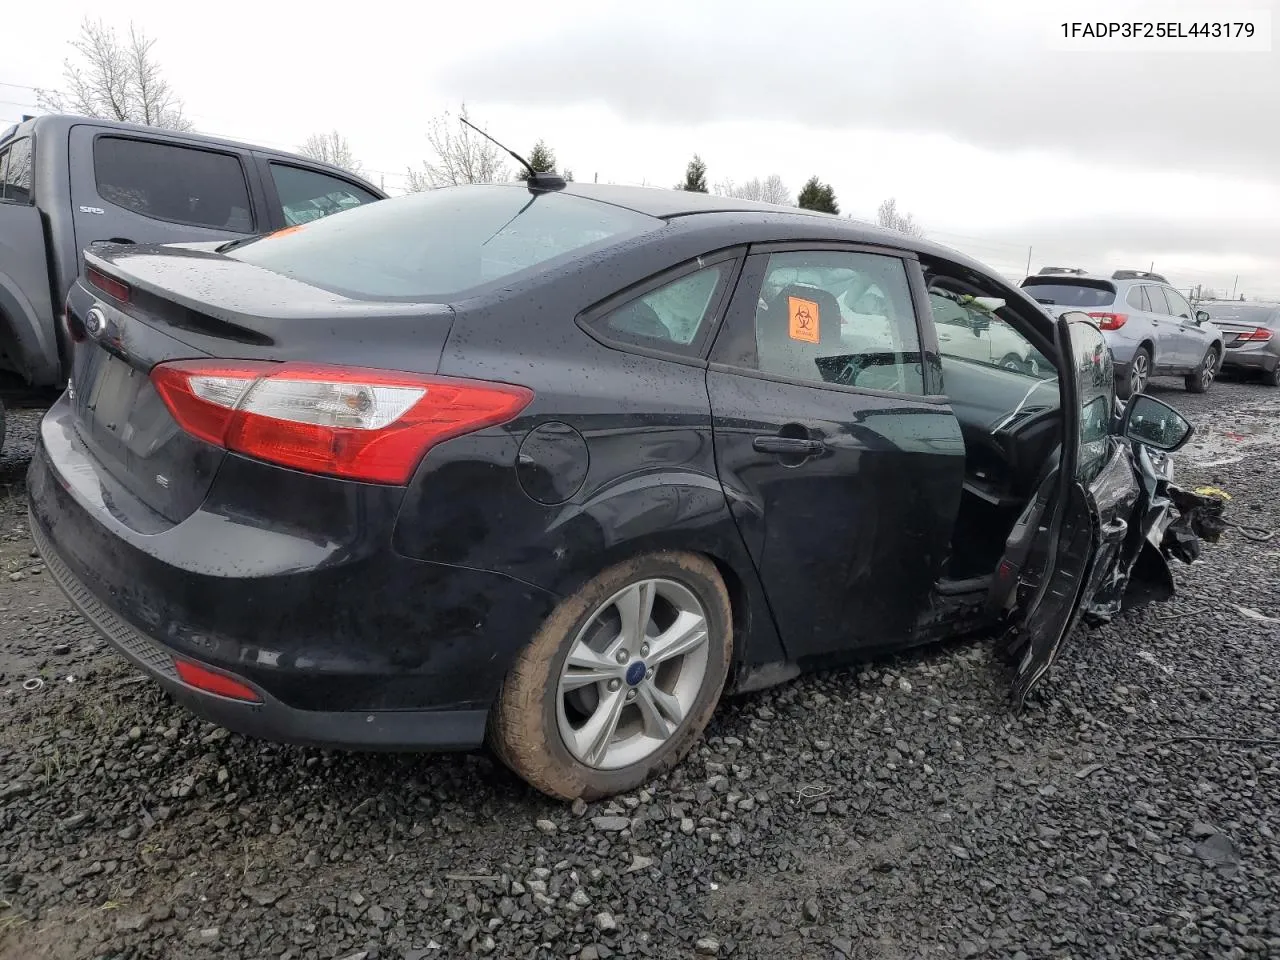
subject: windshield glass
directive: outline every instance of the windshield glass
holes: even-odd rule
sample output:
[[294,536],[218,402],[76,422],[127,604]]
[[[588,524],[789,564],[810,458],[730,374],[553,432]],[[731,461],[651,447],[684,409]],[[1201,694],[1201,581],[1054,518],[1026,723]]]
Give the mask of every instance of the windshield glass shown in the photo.
[[659,227],[661,220],[619,207],[561,193],[531,194],[524,186],[478,185],[440,189],[365,205],[301,226],[289,228],[226,251],[227,256],[357,299],[440,300],[482,286],[585,248],[607,245],[623,237]]

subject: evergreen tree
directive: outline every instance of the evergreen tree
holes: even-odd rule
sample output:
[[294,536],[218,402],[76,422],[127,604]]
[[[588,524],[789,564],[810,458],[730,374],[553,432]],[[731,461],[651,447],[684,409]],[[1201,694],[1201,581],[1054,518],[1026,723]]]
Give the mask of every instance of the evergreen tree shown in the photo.
[[805,184],[798,197],[797,207],[806,209],[834,214],[839,214],[839,209],[833,187],[829,184],[822,183],[817,176],[813,176]]
[[[540,173],[555,173],[556,163],[554,151],[540,138],[527,158],[534,170]],[[522,168],[517,174],[517,180],[527,180],[529,176],[528,172]]]
[[685,180],[676,189],[692,192],[708,193],[707,176],[707,166],[696,153],[687,166]]

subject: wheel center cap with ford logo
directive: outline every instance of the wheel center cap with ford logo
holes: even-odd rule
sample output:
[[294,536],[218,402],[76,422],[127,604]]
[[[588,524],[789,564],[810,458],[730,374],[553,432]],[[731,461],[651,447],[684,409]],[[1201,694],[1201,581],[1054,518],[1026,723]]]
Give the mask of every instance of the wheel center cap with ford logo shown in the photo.
[[628,666],[625,676],[627,684],[634,687],[640,683],[645,677],[647,670],[646,664],[642,661],[634,661]]

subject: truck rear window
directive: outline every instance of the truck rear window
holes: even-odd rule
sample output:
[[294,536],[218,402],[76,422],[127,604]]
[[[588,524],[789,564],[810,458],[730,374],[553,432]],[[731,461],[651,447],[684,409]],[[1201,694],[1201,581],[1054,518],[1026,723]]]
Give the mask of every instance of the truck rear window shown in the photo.
[[574,252],[662,226],[661,219],[581,197],[558,193],[531,194],[524,186],[473,185],[440,189],[360,206],[301,226],[286,229],[226,251],[225,255],[355,299],[442,300]]
[[1115,298],[1115,286],[1103,281],[1058,281],[1046,283],[1031,278],[1024,282],[1023,287],[1030,296],[1042,304],[1054,306],[1066,306],[1084,308],[1104,307],[1113,303]]

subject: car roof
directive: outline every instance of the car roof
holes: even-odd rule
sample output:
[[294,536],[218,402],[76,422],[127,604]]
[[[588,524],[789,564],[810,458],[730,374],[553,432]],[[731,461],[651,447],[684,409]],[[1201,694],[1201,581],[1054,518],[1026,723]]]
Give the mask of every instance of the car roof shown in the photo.
[[364,178],[340,167],[290,152],[191,131],[182,131],[97,118],[58,114],[45,114],[28,120],[0,133],[0,143],[19,135],[34,134],[39,137],[49,136],[62,137],[75,125],[86,124],[124,133],[138,134],[145,137],[160,135],[169,138],[188,141],[193,144],[250,151],[294,162],[301,162],[319,170],[326,170],[346,179],[354,179],[381,196],[386,195]]
[[839,220],[835,215],[788,206],[690,191],[643,186],[587,184],[574,181],[567,184],[562,192],[592,199],[663,219],[700,213],[725,212],[756,212],[794,214]]

